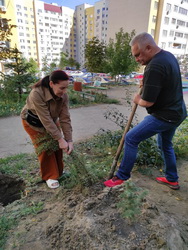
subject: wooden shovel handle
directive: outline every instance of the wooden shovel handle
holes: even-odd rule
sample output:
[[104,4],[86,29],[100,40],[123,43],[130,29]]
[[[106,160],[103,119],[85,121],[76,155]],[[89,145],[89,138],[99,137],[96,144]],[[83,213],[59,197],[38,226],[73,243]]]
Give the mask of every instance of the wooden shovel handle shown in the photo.
[[[111,167],[110,176],[109,174],[109,179],[112,178],[113,175],[116,167],[117,163],[118,160],[124,144],[124,139],[126,134],[129,130],[134,116],[138,105],[134,103],[132,107],[132,110],[127,123],[125,128],[119,145],[114,159],[113,163]],[[138,94],[140,95],[142,92],[142,88],[140,88]]]

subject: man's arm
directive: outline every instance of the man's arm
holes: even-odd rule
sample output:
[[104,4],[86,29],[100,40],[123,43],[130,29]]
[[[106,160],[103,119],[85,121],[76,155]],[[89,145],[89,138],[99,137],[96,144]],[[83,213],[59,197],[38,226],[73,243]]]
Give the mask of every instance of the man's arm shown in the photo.
[[150,107],[154,104],[154,102],[150,102],[146,101],[141,98],[141,95],[137,94],[136,94],[133,100],[135,104],[137,104],[142,107],[147,107],[145,108]]

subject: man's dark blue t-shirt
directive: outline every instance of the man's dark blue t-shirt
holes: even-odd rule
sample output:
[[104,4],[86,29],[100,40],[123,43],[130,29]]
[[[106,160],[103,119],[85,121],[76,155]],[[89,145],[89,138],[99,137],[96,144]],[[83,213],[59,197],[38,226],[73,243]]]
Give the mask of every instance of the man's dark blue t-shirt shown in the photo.
[[159,119],[169,122],[175,123],[179,123],[184,120],[187,115],[186,108],[183,98],[182,84],[181,75],[178,62],[176,58],[169,52],[162,50],[156,54],[148,64],[145,69],[143,83],[143,90],[142,99],[149,102],[155,102],[151,107],[147,108],[148,113],[154,116]]

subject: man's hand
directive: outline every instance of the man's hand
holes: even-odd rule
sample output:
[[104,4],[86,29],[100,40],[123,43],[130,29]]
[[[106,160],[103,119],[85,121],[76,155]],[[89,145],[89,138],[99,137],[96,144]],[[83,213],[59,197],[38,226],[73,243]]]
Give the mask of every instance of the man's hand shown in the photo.
[[133,97],[133,101],[135,104],[139,104],[139,102],[141,99],[141,95],[139,94],[135,94],[134,99]]
[[143,86],[143,79],[139,80],[139,88],[142,88]]
[[133,101],[136,105],[137,104],[142,107],[146,107],[146,108],[151,106],[155,103],[151,102],[149,102],[142,99],[140,94],[136,94],[133,99]]

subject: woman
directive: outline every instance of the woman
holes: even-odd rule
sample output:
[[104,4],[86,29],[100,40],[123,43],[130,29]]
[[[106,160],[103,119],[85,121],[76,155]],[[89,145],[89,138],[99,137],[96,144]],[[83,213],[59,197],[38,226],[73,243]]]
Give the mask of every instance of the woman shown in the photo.
[[41,138],[46,132],[51,135],[54,139],[58,141],[59,146],[58,150],[50,154],[45,151],[41,153],[38,157],[40,164],[40,168],[42,180],[46,181],[48,188],[58,188],[59,186],[58,178],[62,175],[63,171],[63,163],[62,159],[63,155],[63,151],[70,154],[73,149],[72,134],[72,129],[69,111],[68,106],[68,96],[66,92],[69,82],[69,77],[64,71],[60,70],[56,70],[38,82],[34,84],[30,93],[27,99],[26,104],[22,110],[21,115],[23,126],[26,131],[29,135],[36,149],[37,147],[36,142],[37,138]]

